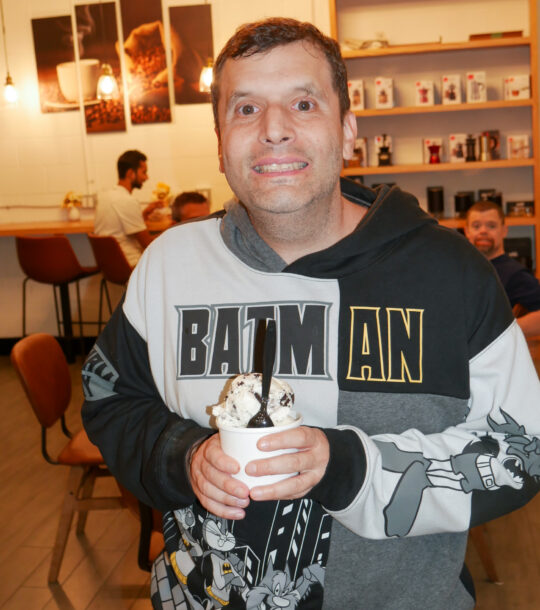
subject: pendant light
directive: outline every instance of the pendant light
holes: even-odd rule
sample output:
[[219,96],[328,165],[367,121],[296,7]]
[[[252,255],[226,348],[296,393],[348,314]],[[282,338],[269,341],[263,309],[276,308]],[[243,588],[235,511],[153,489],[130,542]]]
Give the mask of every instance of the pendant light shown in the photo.
[[106,100],[117,99],[119,95],[118,85],[113,73],[112,68],[109,63],[103,63],[101,69],[102,71],[97,84],[97,98],[100,100]]
[[18,93],[14,85],[13,80],[9,72],[9,68],[7,51],[5,26],[3,6],[3,0],[0,0],[0,11],[2,22],[3,41],[6,66],[6,79],[4,85],[4,90],[3,92],[5,101],[9,105],[16,105],[18,98]]
[[202,93],[206,93],[210,92],[213,78],[213,62],[212,58],[207,58],[207,64],[203,68],[201,72],[199,83],[199,91]]
[[[97,98],[100,100],[107,100],[118,99],[119,93],[118,84],[114,75],[111,65],[107,63],[103,63],[101,67],[101,74],[97,83]],[[105,37],[103,13],[102,2],[100,0],[99,4],[100,10],[100,28],[101,26],[103,44],[105,47]]]

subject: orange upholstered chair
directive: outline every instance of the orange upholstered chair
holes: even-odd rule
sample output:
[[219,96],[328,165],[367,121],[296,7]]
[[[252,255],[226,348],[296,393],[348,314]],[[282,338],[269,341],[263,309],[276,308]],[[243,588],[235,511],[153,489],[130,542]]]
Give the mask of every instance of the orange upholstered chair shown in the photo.
[[[86,432],[82,430],[73,435],[67,429],[64,416],[71,399],[71,381],[70,372],[63,352],[57,340],[50,334],[38,333],[27,336],[16,343],[11,352],[11,361],[18,374],[31,406],[42,428],[42,440],[41,447],[43,456],[49,464],[69,466],[69,478],[61,509],[48,577],[50,583],[57,581],[70,529],[75,512],[78,514],[77,534],[83,533],[88,511],[99,509],[124,508],[124,502],[121,495],[110,497],[92,497],[95,478],[103,476],[112,476],[106,467],[99,449],[88,439]],[[50,456],[47,449],[47,430],[60,421],[63,432],[69,439],[56,458]]]
[[107,282],[122,286],[126,285],[133,269],[127,260],[118,242],[114,236],[100,236],[93,234],[89,234],[88,237],[98,266],[103,276],[101,281],[100,292],[99,309],[98,332],[101,330],[102,320],[103,293],[105,294],[110,314],[112,313],[112,308],[109,293],[107,286]]

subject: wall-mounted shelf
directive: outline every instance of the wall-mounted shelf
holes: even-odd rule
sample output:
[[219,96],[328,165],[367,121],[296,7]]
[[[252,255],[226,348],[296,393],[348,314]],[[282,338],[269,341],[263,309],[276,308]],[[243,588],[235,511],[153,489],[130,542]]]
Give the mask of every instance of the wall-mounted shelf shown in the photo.
[[482,161],[455,163],[421,164],[363,167],[353,167],[345,168],[342,172],[344,176],[353,175],[399,174],[414,173],[429,173],[436,172],[478,170],[511,168],[526,167],[531,167],[535,165],[534,159],[502,159],[504,160]]
[[354,114],[359,117],[390,116],[397,116],[411,114],[420,114],[469,111],[490,110],[511,108],[524,107],[531,107],[533,103],[532,99],[521,99],[519,100],[497,100],[480,103],[467,103],[448,105],[438,104],[431,106],[419,106],[397,107],[386,109],[368,109],[357,111]]
[[446,43],[430,43],[399,45],[392,46],[373,49],[357,50],[342,50],[342,56],[347,59],[378,57],[409,54],[436,53],[454,51],[469,50],[523,46],[528,46],[532,43],[530,37],[514,37],[512,38],[498,38],[469,41]]
[[[508,226],[535,226],[537,221],[536,217],[526,217],[528,216],[517,217],[505,216],[505,224]],[[465,219],[459,218],[443,218],[439,219],[439,223],[444,226],[450,228],[458,229],[459,228],[464,228],[465,224]]]

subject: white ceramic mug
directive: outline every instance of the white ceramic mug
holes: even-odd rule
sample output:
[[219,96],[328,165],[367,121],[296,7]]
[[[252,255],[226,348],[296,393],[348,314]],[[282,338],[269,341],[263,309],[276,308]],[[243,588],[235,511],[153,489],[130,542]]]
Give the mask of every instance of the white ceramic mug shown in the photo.
[[272,451],[260,451],[256,445],[258,440],[264,436],[297,427],[302,424],[303,418],[299,415],[295,421],[285,425],[268,428],[220,427],[219,431],[221,446],[224,452],[238,461],[241,470],[233,476],[244,483],[251,489],[252,487],[271,484],[298,474],[292,473],[257,476],[246,475],[245,468],[248,462],[257,459],[261,459],[298,451],[294,449],[287,449]]
[[[75,61],[61,63],[56,66],[57,76],[60,90],[67,102],[74,102],[78,101],[77,65]],[[81,78],[83,100],[96,100],[97,84],[100,74],[100,61],[97,59],[81,59],[79,63]]]

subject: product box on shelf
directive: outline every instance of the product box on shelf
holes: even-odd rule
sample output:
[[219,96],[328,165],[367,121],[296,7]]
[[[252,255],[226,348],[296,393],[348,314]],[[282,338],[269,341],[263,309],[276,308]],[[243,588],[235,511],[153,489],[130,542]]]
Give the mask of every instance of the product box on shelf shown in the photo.
[[355,145],[353,155],[350,159],[344,161],[344,167],[367,167],[368,163],[367,148],[367,137],[358,137],[355,141]]
[[466,144],[467,134],[463,133],[455,133],[449,135],[449,161],[452,163],[465,162],[466,154]]
[[364,110],[365,106],[364,95],[364,83],[362,79],[357,79],[348,81],[348,86],[350,101],[351,104],[350,109],[352,112],[357,111]]
[[507,136],[507,159],[522,159],[531,157],[530,156],[529,134],[515,134]]
[[393,83],[393,78],[377,77],[375,80],[375,107],[378,109],[392,108],[394,106]]
[[520,75],[514,75],[504,78],[504,100],[525,99],[530,99],[530,74],[522,74]]
[[467,103],[481,103],[487,101],[487,96],[486,71],[476,71],[474,72],[467,72],[466,77],[466,99]]
[[374,147],[375,157],[373,165],[389,165],[389,161],[391,160],[392,146],[392,137],[385,134],[374,136]]
[[415,98],[416,102],[416,106],[430,106],[434,105],[434,85],[433,81],[423,80],[419,80],[415,82],[415,91],[416,93]]
[[390,153],[392,150],[392,137],[388,135],[378,135],[374,137],[375,151],[375,155],[379,155],[380,149],[383,144],[388,147]]
[[484,136],[487,137],[487,160],[496,160],[500,159],[500,135],[499,130],[489,130],[481,133],[480,137]]
[[534,216],[534,201],[506,201],[506,215],[513,217],[522,217],[520,216],[530,217]]
[[462,103],[461,76],[458,74],[453,74],[451,75],[443,75],[441,81],[441,97],[443,105],[459,104]]
[[427,164],[431,163],[435,163],[438,161],[431,160],[433,155],[439,158],[439,162],[442,161],[443,153],[443,138],[437,137],[431,138],[423,138],[423,163]]

